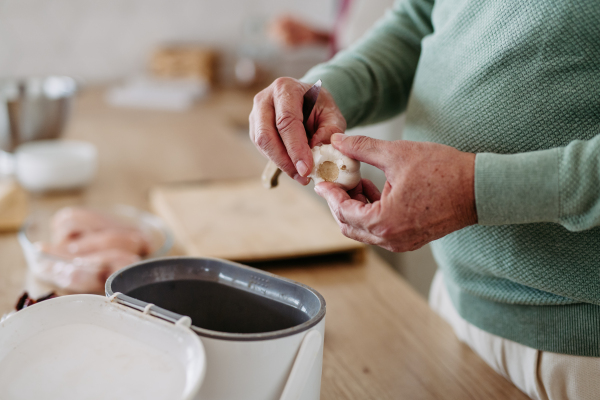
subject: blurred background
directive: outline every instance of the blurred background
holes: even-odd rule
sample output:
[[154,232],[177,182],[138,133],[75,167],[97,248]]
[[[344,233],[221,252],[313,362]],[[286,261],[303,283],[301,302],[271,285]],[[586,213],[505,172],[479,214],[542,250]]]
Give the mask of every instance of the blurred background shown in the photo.
[[[223,0],[219,1],[197,0],[0,0],[0,78],[6,80],[54,75],[72,77],[80,91],[101,86],[105,102],[114,106],[177,112],[192,109],[191,104],[206,98],[217,88],[234,88],[254,93],[279,76],[301,77],[310,67],[326,60],[361,36],[391,5],[391,0],[354,1],[342,0]],[[427,246],[421,250],[404,254],[396,254],[377,249],[421,294],[426,295],[436,267]],[[379,125],[354,129],[348,134],[363,134],[386,140],[400,139],[403,121],[401,117]],[[363,175],[371,179],[381,188],[386,179],[381,172],[369,166],[363,166]],[[241,117],[236,119],[237,129],[247,137],[247,121]],[[3,121],[10,118],[0,113],[0,134]],[[5,147],[11,152],[18,143],[14,143]]]
[[316,46],[288,52],[264,41],[268,22],[280,15],[289,14],[309,22],[317,28],[330,29],[335,22],[337,2],[333,0],[318,1],[314,0],[299,1],[253,0],[248,1],[230,0],[218,1],[196,0],[1,0],[0,5],[0,70],[3,76],[23,76],[57,74],[74,76],[91,83],[106,83],[145,71],[152,53],[159,45],[180,42],[200,43],[218,49],[221,56],[219,74],[222,83],[229,84],[234,76],[235,59],[240,53],[253,52],[265,61],[273,61],[279,57],[296,57],[287,64],[270,64],[283,70],[273,73],[300,75],[313,63],[327,58],[328,50]]

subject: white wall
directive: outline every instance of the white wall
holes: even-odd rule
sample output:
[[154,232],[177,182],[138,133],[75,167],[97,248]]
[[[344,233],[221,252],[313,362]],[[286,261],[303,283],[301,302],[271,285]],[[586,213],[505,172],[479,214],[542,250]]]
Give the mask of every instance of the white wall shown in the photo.
[[144,70],[149,54],[156,45],[167,42],[193,41],[216,45],[225,52],[225,68],[231,69],[231,60],[243,38],[242,27],[244,22],[251,18],[268,18],[283,13],[289,13],[309,19],[320,27],[331,27],[334,16],[335,0],[0,0],[0,77],[54,74],[72,75],[94,82],[106,81],[138,73]]

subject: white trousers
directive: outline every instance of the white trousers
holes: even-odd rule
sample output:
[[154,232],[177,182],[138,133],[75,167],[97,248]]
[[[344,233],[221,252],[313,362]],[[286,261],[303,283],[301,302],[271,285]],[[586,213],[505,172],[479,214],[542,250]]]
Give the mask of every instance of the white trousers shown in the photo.
[[459,340],[465,343],[498,373],[510,381],[531,398],[537,400],[600,400],[600,358],[568,355],[537,350],[486,332],[470,324],[459,315],[452,303],[443,280],[443,274],[438,270],[432,283],[429,300],[431,308],[447,321],[453,328]]

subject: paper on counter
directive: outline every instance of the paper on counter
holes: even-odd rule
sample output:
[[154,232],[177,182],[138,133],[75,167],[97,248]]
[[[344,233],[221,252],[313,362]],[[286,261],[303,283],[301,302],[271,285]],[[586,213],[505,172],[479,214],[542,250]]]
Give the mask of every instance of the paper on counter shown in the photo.
[[113,106],[176,111],[184,111],[188,109],[198,100],[206,96],[209,90],[209,84],[204,81],[196,79],[173,79],[171,80],[146,77],[137,77],[129,80],[120,86],[109,89],[106,95],[107,102]]

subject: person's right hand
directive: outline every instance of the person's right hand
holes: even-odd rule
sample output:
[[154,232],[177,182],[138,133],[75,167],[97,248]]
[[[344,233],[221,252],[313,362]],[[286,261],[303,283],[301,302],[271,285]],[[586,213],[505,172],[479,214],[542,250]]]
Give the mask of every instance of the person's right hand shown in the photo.
[[[346,128],[346,122],[332,96],[326,89],[322,88],[316,104],[308,121],[306,131],[303,122],[302,108],[304,95],[312,86],[292,78],[278,78],[268,87],[255,96],[253,108],[249,117],[250,137],[257,148],[283,171],[303,185],[308,184],[309,180],[306,176],[311,172],[314,165],[311,148],[320,143],[329,144],[332,133],[344,133]],[[307,130],[312,136],[310,143],[307,138]]]

